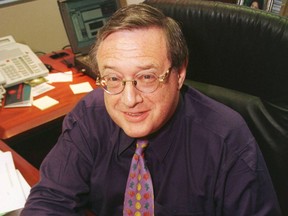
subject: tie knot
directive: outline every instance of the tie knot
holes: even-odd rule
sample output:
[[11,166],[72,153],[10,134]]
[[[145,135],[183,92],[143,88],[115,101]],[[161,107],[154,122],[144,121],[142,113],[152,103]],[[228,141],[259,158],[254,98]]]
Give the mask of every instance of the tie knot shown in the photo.
[[136,151],[134,152],[138,155],[142,155],[142,154],[148,145],[148,141],[146,140],[137,140],[136,147]]

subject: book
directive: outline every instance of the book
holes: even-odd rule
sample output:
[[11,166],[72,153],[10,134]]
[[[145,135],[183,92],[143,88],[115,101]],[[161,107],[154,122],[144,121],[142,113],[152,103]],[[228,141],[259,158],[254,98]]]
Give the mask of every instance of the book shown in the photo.
[[4,106],[5,108],[22,107],[32,106],[32,102],[33,100],[31,92],[31,86],[27,84],[22,83],[20,84],[19,84],[6,88],[6,93],[5,97]]

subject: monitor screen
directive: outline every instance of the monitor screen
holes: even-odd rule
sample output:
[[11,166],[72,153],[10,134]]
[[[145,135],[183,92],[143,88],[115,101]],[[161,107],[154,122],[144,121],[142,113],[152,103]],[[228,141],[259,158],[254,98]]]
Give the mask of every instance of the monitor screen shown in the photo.
[[95,38],[99,29],[102,27],[109,18],[119,7],[118,1],[114,0],[58,0],[59,7],[62,18],[66,31],[70,44],[74,53],[80,53],[84,54],[89,52],[91,45],[95,42]]

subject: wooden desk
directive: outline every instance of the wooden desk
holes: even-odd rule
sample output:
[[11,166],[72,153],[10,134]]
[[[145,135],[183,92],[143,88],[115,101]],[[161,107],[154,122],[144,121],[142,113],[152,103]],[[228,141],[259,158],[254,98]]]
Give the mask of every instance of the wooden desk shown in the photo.
[[9,151],[12,153],[13,158],[15,166],[21,173],[31,187],[36,184],[39,180],[39,173],[38,169],[37,169],[29,163],[17,153],[1,140],[0,141],[0,150],[4,152]]
[[73,74],[73,82],[57,83],[53,83],[54,89],[35,98],[36,99],[45,95],[47,95],[59,101],[59,104],[56,105],[43,111],[33,106],[29,107],[17,108],[0,108],[0,139],[4,140],[12,137],[52,121],[58,118],[66,115],[85,94],[80,94],[74,95],[69,86],[70,84],[74,84],[84,82],[89,82],[94,89],[96,87],[95,80],[83,74],[72,68],[68,68],[63,62],[64,59],[72,63],[74,57],[70,49],[64,51],[68,53],[67,57],[54,60],[50,58],[50,54],[39,57],[44,63],[49,64],[57,70],[51,72],[63,71],[61,72],[72,70]]

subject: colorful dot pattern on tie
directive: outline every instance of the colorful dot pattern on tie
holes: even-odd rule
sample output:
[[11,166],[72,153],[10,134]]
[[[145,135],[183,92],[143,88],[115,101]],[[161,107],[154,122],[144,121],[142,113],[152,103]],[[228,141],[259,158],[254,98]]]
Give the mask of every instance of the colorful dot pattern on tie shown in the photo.
[[123,216],[154,216],[154,199],[152,182],[151,177],[149,171],[145,165],[144,158],[144,151],[148,144],[147,140],[141,140],[137,141],[135,154],[132,159],[131,165],[126,187],[124,203]]

